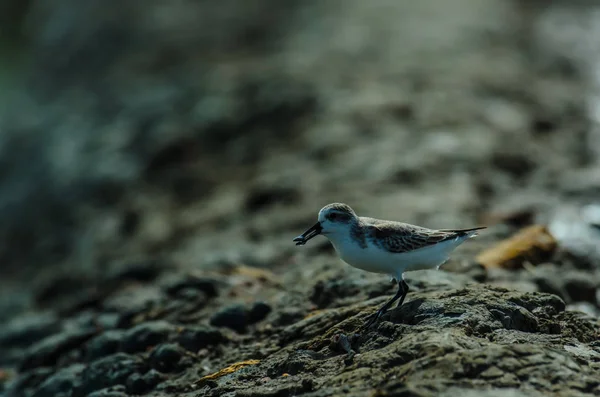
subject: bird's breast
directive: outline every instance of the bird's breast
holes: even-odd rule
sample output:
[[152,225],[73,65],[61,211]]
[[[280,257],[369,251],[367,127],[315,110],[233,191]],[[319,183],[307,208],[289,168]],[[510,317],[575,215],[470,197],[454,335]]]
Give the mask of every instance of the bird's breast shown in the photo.
[[394,270],[398,265],[398,256],[392,258],[392,254],[386,252],[374,246],[368,244],[366,248],[362,248],[360,245],[351,243],[346,241],[336,242],[332,241],[333,246],[342,260],[352,266],[367,271],[387,274]]

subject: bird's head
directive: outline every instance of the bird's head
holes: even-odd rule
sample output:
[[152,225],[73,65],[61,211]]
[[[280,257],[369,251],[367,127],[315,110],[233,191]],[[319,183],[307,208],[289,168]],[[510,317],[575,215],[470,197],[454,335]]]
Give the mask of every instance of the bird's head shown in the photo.
[[319,211],[317,223],[300,235],[293,239],[297,245],[304,245],[307,241],[320,234],[321,234],[331,237],[345,233],[357,219],[357,215],[348,205],[341,203],[333,203],[325,206]]

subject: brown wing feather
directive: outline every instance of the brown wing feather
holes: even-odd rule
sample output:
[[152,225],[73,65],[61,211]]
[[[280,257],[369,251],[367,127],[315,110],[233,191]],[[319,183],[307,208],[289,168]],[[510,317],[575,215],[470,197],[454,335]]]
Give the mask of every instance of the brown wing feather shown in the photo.
[[453,230],[434,230],[408,224],[397,223],[391,224],[383,222],[368,226],[370,236],[373,243],[381,248],[394,253],[402,253],[426,247],[454,238],[463,236],[471,231],[477,230],[482,228],[461,229]]

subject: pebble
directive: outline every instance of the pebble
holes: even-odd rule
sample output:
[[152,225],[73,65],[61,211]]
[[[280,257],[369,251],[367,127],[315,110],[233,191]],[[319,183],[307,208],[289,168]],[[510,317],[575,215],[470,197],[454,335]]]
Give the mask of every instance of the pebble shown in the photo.
[[114,387],[106,388],[93,392],[87,395],[87,397],[129,397],[126,392],[125,387],[124,387],[120,385]]
[[53,368],[45,367],[41,367],[25,372],[19,374],[11,383],[7,390],[5,395],[10,396],[19,396],[32,395],[32,390],[38,387],[48,379],[54,372]]
[[107,279],[110,282],[122,282],[127,280],[145,282],[149,282],[157,278],[163,270],[164,271],[169,265],[159,260],[143,260],[145,261],[131,262],[124,262],[112,267],[108,272]]
[[175,274],[166,279],[163,283],[163,289],[170,295],[176,295],[183,290],[192,289],[203,292],[208,298],[212,298],[218,295],[217,281],[211,278],[198,276],[191,274]]
[[199,350],[209,346],[216,345],[225,341],[226,339],[218,329],[206,326],[198,326],[200,327],[187,328],[180,333],[175,340],[180,345],[187,350],[194,353],[198,352]]
[[599,283],[593,276],[587,273],[571,271],[564,275],[564,287],[572,302],[588,302],[593,304],[597,304],[596,291]]
[[152,369],[144,374],[135,373],[130,376],[129,377],[126,382],[126,389],[128,393],[136,395],[141,395],[146,393],[152,390],[159,383],[165,379],[158,371]]
[[251,324],[259,322],[266,318],[267,316],[272,310],[271,306],[264,302],[259,301],[254,303],[249,312],[248,316],[248,320]]
[[235,304],[227,306],[213,315],[210,321],[210,325],[225,327],[232,329],[238,332],[245,332],[248,325],[253,324],[262,320],[271,312],[271,307],[267,304],[263,302],[257,302],[250,308],[242,304]]
[[140,324],[126,331],[121,347],[121,350],[128,353],[132,353],[144,351],[149,347],[154,346],[163,342],[169,337],[170,333],[174,332],[174,326],[165,321],[153,321]]
[[93,392],[117,385],[124,385],[129,377],[135,373],[143,373],[147,371],[147,366],[141,358],[124,353],[117,353],[92,362],[85,368],[81,376],[81,386],[74,395],[87,395]]
[[39,387],[33,395],[33,397],[47,397],[68,396],[72,390],[78,386],[79,378],[85,367],[83,364],[75,364],[59,370],[47,378]]
[[211,325],[219,327],[226,327],[239,332],[244,332],[248,324],[248,311],[245,305],[239,304],[232,304],[220,310],[211,317],[210,322]]
[[150,285],[146,285],[131,289],[124,290],[111,296],[103,302],[102,309],[106,312],[111,312],[118,313],[127,318],[144,311],[150,306],[158,305],[165,301],[166,298],[160,289]]
[[126,334],[126,330],[108,330],[90,340],[87,344],[85,349],[86,351],[86,361],[92,361],[105,356],[113,354],[119,351],[121,344],[125,338]]
[[19,366],[19,371],[24,371],[35,368],[45,366],[51,366],[56,365],[57,360],[63,355],[80,346],[95,335],[97,331],[94,329],[74,329],[50,336],[33,345],[25,352],[24,357]]
[[14,319],[0,329],[0,346],[5,347],[19,347],[31,345],[33,343],[41,340],[52,334],[57,333],[60,329],[60,325],[58,320],[54,314],[48,313],[39,314],[25,315]]
[[158,346],[153,350],[150,356],[150,362],[152,367],[160,372],[165,373],[177,371],[180,367],[180,361],[185,354],[185,350],[177,344],[171,343],[166,343]]

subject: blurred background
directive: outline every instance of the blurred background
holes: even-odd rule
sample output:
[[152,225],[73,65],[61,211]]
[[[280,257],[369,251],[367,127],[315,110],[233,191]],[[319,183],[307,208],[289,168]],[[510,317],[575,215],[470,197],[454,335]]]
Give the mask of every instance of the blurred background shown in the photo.
[[435,228],[455,228],[498,223],[516,227],[539,221],[553,224],[557,235],[573,240],[591,256],[597,240],[581,239],[579,223],[600,224],[596,203],[600,194],[599,67],[600,4],[595,1],[475,0],[303,0],[204,1],[196,0],[1,0],[0,11],[0,321],[32,308],[51,306],[63,293],[84,290],[91,280],[109,280],[119,269],[210,268],[236,263],[273,269],[288,263],[298,250],[290,240],[312,224],[320,207],[335,200],[348,203],[363,215],[412,222]]

